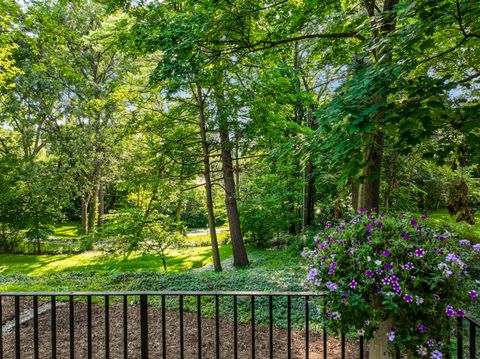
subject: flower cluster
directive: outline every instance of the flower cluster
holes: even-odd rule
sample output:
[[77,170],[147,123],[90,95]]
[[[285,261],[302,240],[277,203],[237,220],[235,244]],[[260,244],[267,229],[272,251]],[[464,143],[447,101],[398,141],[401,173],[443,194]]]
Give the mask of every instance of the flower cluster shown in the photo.
[[[426,225],[426,217],[391,216],[361,211],[349,222],[340,224],[336,227],[330,226],[315,237],[314,249],[304,249],[303,256],[308,259],[309,269],[307,285],[325,293],[326,313],[331,313],[325,323],[335,329],[365,333],[367,339],[371,338],[379,323],[388,319],[394,324],[387,335],[391,345],[421,356],[441,358],[443,354],[442,341],[447,341],[449,328],[455,324],[455,318],[464,316],[466,306],[479,300],[475,288],[467,288],[468,264],[462,253],[466,251],[479,252],[480,248],[466,240],[457,241],[450,233],[438,233]],[[445,314],[434,317],[433,312]]]

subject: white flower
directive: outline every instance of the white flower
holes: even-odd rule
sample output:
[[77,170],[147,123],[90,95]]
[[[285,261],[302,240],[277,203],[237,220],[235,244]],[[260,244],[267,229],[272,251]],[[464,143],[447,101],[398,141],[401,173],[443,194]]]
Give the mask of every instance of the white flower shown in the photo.
[[358,335],[360,336],[364,336],[365,334],[365,330],[364,329],[360,329],[359,331],[358,329]]
[[371,261],[371,257],[369,256],[367,256],[367,261],[370,262]]
[[419,305],[423,304],[424,303],[424,299],[421,297],[417,296],[415,297],[416,301],[416,304]]
[[374,263],[379,266],[383,263],[379,260],[376,260]]
[[426,356],[427,354],[427,350],[424,346],[418,345],[417,348],[417,353],[421,356]]

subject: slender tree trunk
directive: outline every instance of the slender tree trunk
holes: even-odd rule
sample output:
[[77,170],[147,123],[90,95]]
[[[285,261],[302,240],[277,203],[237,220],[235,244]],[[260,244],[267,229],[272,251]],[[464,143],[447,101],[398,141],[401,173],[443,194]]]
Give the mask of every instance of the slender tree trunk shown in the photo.
[[95,232],[97,220],[98,208],[99,185],[96,185],[92,196],[89,204],[88,219],[88,232],[89,234],[93,234]]
[[82,196],[81,199],[81,217],[82,235],[88,235],[88,212],[89,200],[90,202],[89,196]]
[[209,155],[210,157],[209,146],[207,141],[206,132],[207,132],[206,127],[204,109],[205,105],[201,87],[197,83],[196,91],[196,95],[199,117],[199,126],[203,157],[206,200],[210,238],[211,236],[212,253],[215,271],[222,271],[221,262],[216,231],[215,219],[213,203],[212,187]]
[[225,113],[225,98],[222,90],[217,88],[215,93],[216,97],[217,113],[219,129],[221,149],[222,170],[224,179],[225,199],[230,230],[234,262],[234,266],[247,266],[249,262],[242,234],[236,196],[233,166],[233,162],[231,153],[232,149],[232,144],[229,137],[229,132],[228,119]]
[[[305,170],[305,184],[303,204],[303,231],[308,227],[312,225],[313,221],[314,213],[314,192],[315,188],[314,167],[311,159],[309,157],[306,161]],[[314,109],[312,107],[307,113],[306,120],[306,124],[308,128],[313,128],[312,114]]]
[[236,155],[235,162],[235,173],[236,179],[235,183],[236,187],[236,195],[238,200],[240,197],[240,160],[239,139],[239,133],[235,131],[235,157]]
[[380,195],[381,175],[384,144],[384,136],[383,131],[378,131],[375,135],[374,144],[368,152],[366,160],[367,166],[365,169],[365,176],[364,183],[360,185],[359,206],[361,208],[365,208],[368,210],[379,210],[380,206]]
[[352,206],[354,210],[354,211],[358,211],[360,209],[359,206],[359,193],[360,187],[358,183],[353,180],[352,185]]
[[105,186],[102,182],[99,187],[98,196],[98,211],[97,226],[101,226],[103,222],[103,218],[105,210],[104,200],[105,196]]
[[309,159],[307,162],[305,170],[305,181],[304,202],[303,209],[304,229],[312,225],[313,220],[314,204],[314,194],[315,182],[313,176],[313,170],[314,170],[312,161]]

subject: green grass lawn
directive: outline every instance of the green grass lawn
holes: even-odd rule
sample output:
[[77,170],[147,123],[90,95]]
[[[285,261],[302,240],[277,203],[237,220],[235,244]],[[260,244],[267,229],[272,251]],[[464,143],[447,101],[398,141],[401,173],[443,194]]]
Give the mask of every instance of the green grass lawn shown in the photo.
[[[97,251],[84,252],[84,253],[68,255],[34,255],[0,254],[0,274],[4,275],[15,274],[27,274],[31,276],[36,276],[68,271],[73,272],[104,271],[132,272],[143,271],[163,271],[163,266],[160,257],[152,255],[131,254],[128,258],[118,255],[106,255]],[[211,247],[190,247],[168,251],[167,266],[167,270],[175,272],[196,268],[212,263],[211,252]],[[222,258],[225,259],[231,256],[231,245],[221,245],[220,250]]]
[[73,221],[62,224],[55,225],[55,231],[53,235],[54,237],[63,238],[72,238],[77,237],[81,235],[81,226],[78,222],[74,222]]
[[465,222],[456,222],[455,217],[451,217],[448,213],[446,209],[442,209],[431,214],[428,217],[427,223],[436,227],[442,227],[447,229],[451,232],[456,233],[462,239],[468,239],[476,243],[480,243],[480,212],[476,213],[476,225],[471,225]]

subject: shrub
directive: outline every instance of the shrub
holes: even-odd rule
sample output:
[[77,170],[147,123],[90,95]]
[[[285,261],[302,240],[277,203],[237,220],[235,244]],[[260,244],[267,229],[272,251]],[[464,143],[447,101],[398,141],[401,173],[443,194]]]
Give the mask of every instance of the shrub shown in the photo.
[[411,352],[418,356],[441,350],[448,341],[450,330],[455,325],[455,318],[463,316],[468,305],[476,300],[476,288],[468,288],[469,278],[468,267],[460,253],[467,251],[471,260],[478,261],[480,248],[476,246],[468,249],[469,243],[464,241],[459,242],[448,233],[438,233],[425,226],[422,220],[405,216],[389,216],[362,212],[353,217],[351,221],[327,228],[316,237],[314,250],[305,250],[303,254],[309,261],[308,283],[326,293],[326,325],[333,329],[348,332],[353,330],[365,335],[367,340],[372,338],[380,322],[391,319],[393,323],[389,336],[389,347],[399,347],[403,352]]

